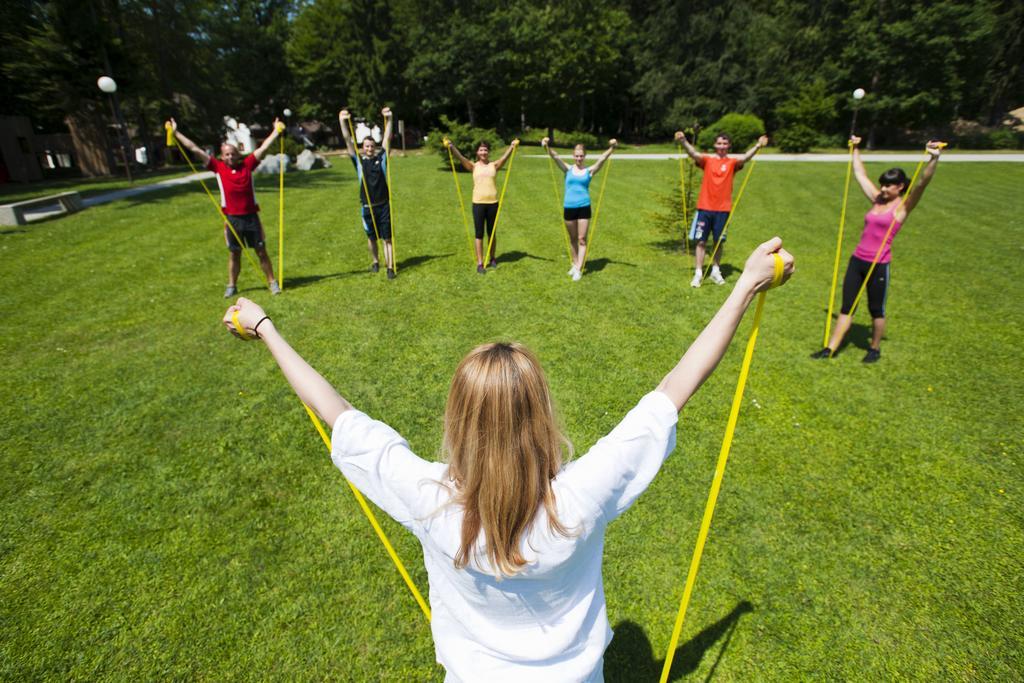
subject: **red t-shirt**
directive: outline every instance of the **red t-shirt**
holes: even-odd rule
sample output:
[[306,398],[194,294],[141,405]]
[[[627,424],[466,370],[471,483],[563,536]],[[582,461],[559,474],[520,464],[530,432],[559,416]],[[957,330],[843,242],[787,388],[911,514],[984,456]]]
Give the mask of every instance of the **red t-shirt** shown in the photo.
[[259,160],[251,154],[243,158],[241,165],[235,169],[215,157],[210,157],[207,169],[215,173],[220,190],[220,202],[225,215],[244,215],[258,213],[259,207],[255,198],[252,171],[258,166]]
[[703,155],[703,177],[697,202],[697,209],[702,210],[727,212],[731,210],[732,203],[733,178],[738,160],[730,157],[721,158],[716,155]]

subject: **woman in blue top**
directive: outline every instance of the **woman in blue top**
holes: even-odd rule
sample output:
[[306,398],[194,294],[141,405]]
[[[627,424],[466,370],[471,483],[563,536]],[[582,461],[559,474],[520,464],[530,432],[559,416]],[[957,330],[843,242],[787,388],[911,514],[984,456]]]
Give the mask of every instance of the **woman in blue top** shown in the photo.
[[563,216],[570,239],[573,265],[568,273],[575,282],[581,278],[587,246],[587,235],[591,214],[591,205],[589,186],[592,179],[610,156],[617,145],[617,139],[609,140],[609,147],[598,159],[594,165],[588,168],[584,164],[586,153],[584,145],[578,143],[573,150],[574,163],[572,167],[566,165],[549,146],[549,138],[545,137],[541,142],[544,147],[565,174],[565,186],[563,206]]

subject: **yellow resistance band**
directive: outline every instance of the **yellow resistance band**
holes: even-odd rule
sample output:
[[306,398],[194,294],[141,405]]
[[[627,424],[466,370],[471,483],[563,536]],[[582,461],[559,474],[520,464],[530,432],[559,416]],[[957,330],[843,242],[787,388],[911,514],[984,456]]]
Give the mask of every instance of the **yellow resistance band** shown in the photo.
[[896,213],[905,203],[906,199],[910,194],[915,184],[922,169],[928,159],[927,157],[919,162],[910,182],[893,213],[893,218],[873,258],[869,268],[851,307],[849,315],[853,315],[860,300],[866,289],[874,270],[889,239],[896,222]]
[[398,268],[396,230],[396,222],[393,210],[393,190],[391,173],[392,165],[392,160],[390,157],[390,140],[383,141],[386,164],[386,180],[388,188],[388,195],[389,217],[391,232],[391,243],[392,265],[394,272],[398,273]]
[[509,159],[508,167],[499,200],[494,222],[492,226],[491,233],[485,260],[485,264],[490,262],[492,255],[493,243],[495,238],[497,226],[498,226],[505,195],[508,185],[515,156],[518,146],[515,146]]
[[475,263],[476,259],[472,236],[470,235],[464,203],[451,149],[451,141],[445,138],[444,143],[448,152],[452,175],[460,205],[460,211],[471,256],[471,260]]
[[[355,147],[356,143],[354,130],[352,126],[351,117],[348,122],[352,142],[356,152],[356,161],[358,165],[357,173],[361,179],[368,208],[371,215],[371,222],[373,227],[375,240],[380,241],[379,233],[376,222],[373,207],[370,203],[370,198],[360,155],[357,147]],[[385,250],[385,266],[387,260]],[[389,189],[389,198],[390,196],[390,186]]]
[[682,202],[683,219],[684,253],[689,256],[688,245],[688,234],[689,230],[688,217],[687,196],[685,184],[685,175],[684,170],[685,158],[681,143],[677,143],[677,147],[679,155],[679,163],[680,183]]
[[749,180],[752,175],[757,159],[758,150],[751,162],[750,167],[742,183],[739,191],[730,211],[720,237],[716,242],[707,266],[702,277],[706,278],[714,262],[714,258],[726,236],[727,232],[743,194]]
[[832,313],[838,273],[848,199],[851,177],[854,145],[850,140],[849,145],[849,155],[841,211],[834,262],[834,268],[827,308],[823,347],[827,346],[829,339]]
[[[378,537],[384,546],[403,579],[429,622],[432,619],[429,607],[421,594],[416,587],[407,571],[365,499],[356,487],[346,478],[348,484],[360,507],[366,516]],[[303,402],[303,406],[328,449],[330,453],[332,449],[331,442],[320,421],[310,407]],[[238,318],[238,311],[233,311],[232,316],[232,322],[242,339],[247,340],[252,339],[245,331]]]
[[[686,612],[692,593],[725,470],[731,446],[760,324],[766,292],[761,292],[757,302],[752,330],[746,347],[721,449],[694,551],[691,560],[682,598],[664,663],[660,679],[661,683],[667,682],[677,645],[681,634]],[[774,272],[771,287],[777,287],[782,281],[784,266],[781,257],[774,253]]]
[[596,233],[597,224],[607,181],[610,174],[611,158],[609,157],[606,164],[605,173],[606,174],[602,181],[601,187],[598,200],[590,227],[587,242],[584,248],[583,262],[581,272],[585,271],[587,258]]
[[[200,178],[199,180],[203,188],[224,224],[225,224],[234,236],[240,246],[242,252],[246,254],[249,261],[260,275],[265,284],[269,287],[269,283],[265,275],[246,247],[245,244],[225,215],[220,205],[207,187],[204,181]],[[176,146],[194,174],[199,172],[192,163],[188,154],[182,147],[169,124],[165,124],[168,141],[172,141]]]
[[[431,611],[426,601],[418,590],[365,499],[356,487],[345,478],[359,505],[385,548],[406,584],[429,622],[431,619]],[[303,406],[321,437],[329,452],[332,451],[331,440],[325,431],[319,419],[309,406],[303,402]]]
[[[548,154],[549,166],[549,170],[553,186],[554,195],[556,199],[556,204],[558,208],[558,216],[563,217],[562,207],[563,203],[558,188],[557,180],[554,172],[555,162],[553,158]],[[572,249],[569,240],[568,231],[563,222],[560,222],[559,230],[563,234],[569,262],[573,264]]]
[[[286,162],[284,158],[284,137],[280,137],[280,147],[279,164],[280,168],[279,177],[279,248],[278,271],[278,282],[281,289],[284,289],[283,266],[284,221],[284,184],[285,168]],[[277,129],[279,134],[283,132],[285,127],[282,123]]]

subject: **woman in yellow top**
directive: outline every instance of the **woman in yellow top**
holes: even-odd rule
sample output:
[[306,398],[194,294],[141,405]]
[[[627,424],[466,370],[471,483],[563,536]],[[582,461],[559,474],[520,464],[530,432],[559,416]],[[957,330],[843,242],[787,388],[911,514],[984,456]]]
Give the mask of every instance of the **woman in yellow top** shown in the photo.
[[[498,171],[506,162],[520,142],[515,138],[498,161],[490,162],[490,144],[486,141],[481,141],[476,147],[476,162],[471,162],[465,158],[453,143],[449,141],[451,151],[465,169],[473,173],[473,194],[472,203],[475,231],[475,245],[477,261],[477,272],[482,275],[486,273],[484,265],[484,248],[483,243],[485,228],[489,240],[493,239],[492,235],[498,211],[498,194],[495,180]],[[496,246],[492,246],[490,267],[496,267]]]

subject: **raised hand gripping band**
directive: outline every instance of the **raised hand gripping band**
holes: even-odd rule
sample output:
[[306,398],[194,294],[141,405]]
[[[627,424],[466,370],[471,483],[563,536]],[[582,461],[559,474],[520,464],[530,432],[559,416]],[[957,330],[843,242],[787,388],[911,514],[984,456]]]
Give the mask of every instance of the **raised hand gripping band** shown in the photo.
[[232,312],[232,317],[231,315],[232,322],[237,332],[242,339],[248,341],[253,337],[249,336],[241,324],[238,317],[238,310]]

